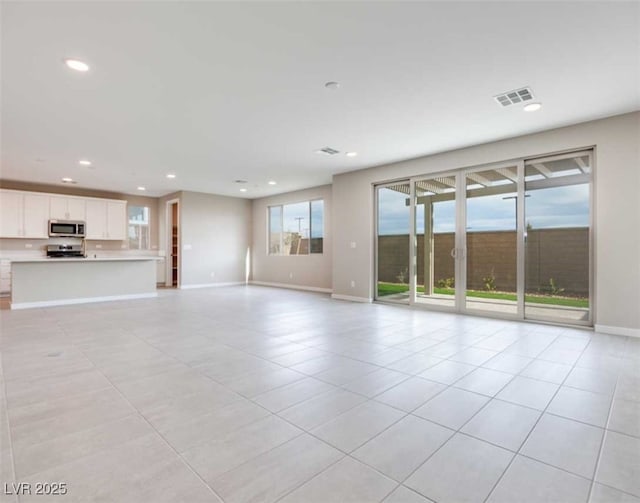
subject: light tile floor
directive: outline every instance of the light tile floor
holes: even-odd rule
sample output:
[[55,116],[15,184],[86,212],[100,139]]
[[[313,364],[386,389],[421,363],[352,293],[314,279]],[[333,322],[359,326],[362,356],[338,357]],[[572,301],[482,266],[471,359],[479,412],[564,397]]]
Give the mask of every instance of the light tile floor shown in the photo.
[[[182,291],[162,290],[157,299],[20,311],[0,311],[2,364],[0,404],[0,502],[58,501],[169,502],[414,502],[640,502],[640,340],[568,328],[469,317],[384,305],[365,305],[331,300],[325,295],[257,287],[236,287]],[[66,483],[66,497],[36,495],[37,483]]]

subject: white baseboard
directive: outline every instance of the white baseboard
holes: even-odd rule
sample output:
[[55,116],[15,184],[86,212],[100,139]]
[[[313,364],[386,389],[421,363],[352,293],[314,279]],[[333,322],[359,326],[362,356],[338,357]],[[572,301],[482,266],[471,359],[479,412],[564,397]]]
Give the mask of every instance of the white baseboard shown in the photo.
[[198,284],[180,285],[178,288],[182,290],[187,289],[209,288],[212,287],[223,287],[234,286],[245,285],[245,282],[219,282],[215,283]]
[[596,324],[594,327],[595,331],[601,333],[626,336],[635,337],[640,337],[640,329],[629,328],[625,327],[609,326]]
[[254,285],[281,288],[309,291],[316,292],[327,293],[331,293],[333,289],[327,288],[316,287],[310,286],[299,285],[284,283],[279,283],[259,281],[250,281],[249,283]]
[[332,299],[339,300],[351,301],[352,302],[371,303],[372,299],[368,298],[352,296],[337,294],[332,294]]
[[158,296],[157,291],[152,293],[134,294],[97,297],[66,299],[46,301],[11,303],[11,310],[38,308],[91,303],[114,301],[139,299],[146,298],[153,298]]

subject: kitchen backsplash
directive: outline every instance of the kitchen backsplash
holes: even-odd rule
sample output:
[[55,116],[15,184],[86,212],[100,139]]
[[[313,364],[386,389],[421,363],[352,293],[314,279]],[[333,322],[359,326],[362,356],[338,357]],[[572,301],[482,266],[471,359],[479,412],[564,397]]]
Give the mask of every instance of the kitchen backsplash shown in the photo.
[[[29,239],[16,239],[0,238],[0,258],[37,257],[46,255],[45,249],[47,245],[56,244],[81,244],[81,239],[71,238]],[[120,256],[164,256],[164,252],[159,251],[157,248],[146,250],[134,250],[122,247],[128,243],[121,241],[100,241],[88,240],[86,243],[86,253],[91,256],[95,255],[103,257]]]

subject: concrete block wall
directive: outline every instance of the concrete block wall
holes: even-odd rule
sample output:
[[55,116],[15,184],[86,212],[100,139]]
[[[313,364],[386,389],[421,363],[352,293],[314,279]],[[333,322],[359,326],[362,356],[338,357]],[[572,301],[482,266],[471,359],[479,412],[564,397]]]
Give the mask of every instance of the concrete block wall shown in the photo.
[[[529,230],[526,251],[526,290],[534,293],[549,286],[550,279],[567,294],[587,296],[589,291],[589,230],[584,228]],[[516,256],[517,234],[513,231],[467,232],[467,285],[469,289],[483,290],[485,285],[484,278],[494,276],[496,291],[516,291]],[[380,281],[399,283],[401,276],[408,284],[409,250],[409,235],[382,235],[378,239],[379,258],[378,263],[378,277]],[[434,234],[434,281],[454,277],[454,262],[450,254],[455,242],[453,233]],[[417,279],[420,286],[424,281],[424,235],[417,235]]]

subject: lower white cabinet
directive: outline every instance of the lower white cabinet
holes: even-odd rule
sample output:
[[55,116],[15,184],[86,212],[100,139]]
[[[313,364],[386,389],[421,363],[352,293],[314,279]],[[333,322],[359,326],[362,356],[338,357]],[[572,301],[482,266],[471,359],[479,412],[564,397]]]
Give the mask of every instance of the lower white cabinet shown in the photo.
[[160,284],[164,284],[166,280],[166,262],[164,257],[157,261],[156,268],[156,282]]
[[11,290],[11,265],[10,261],[6,259],[2,259],[0,262],[0,294],[5,295],[9,294]]
[[87,199],[86,204],[86,238],[93,240],[126,240],[127,220],[126,201]]

